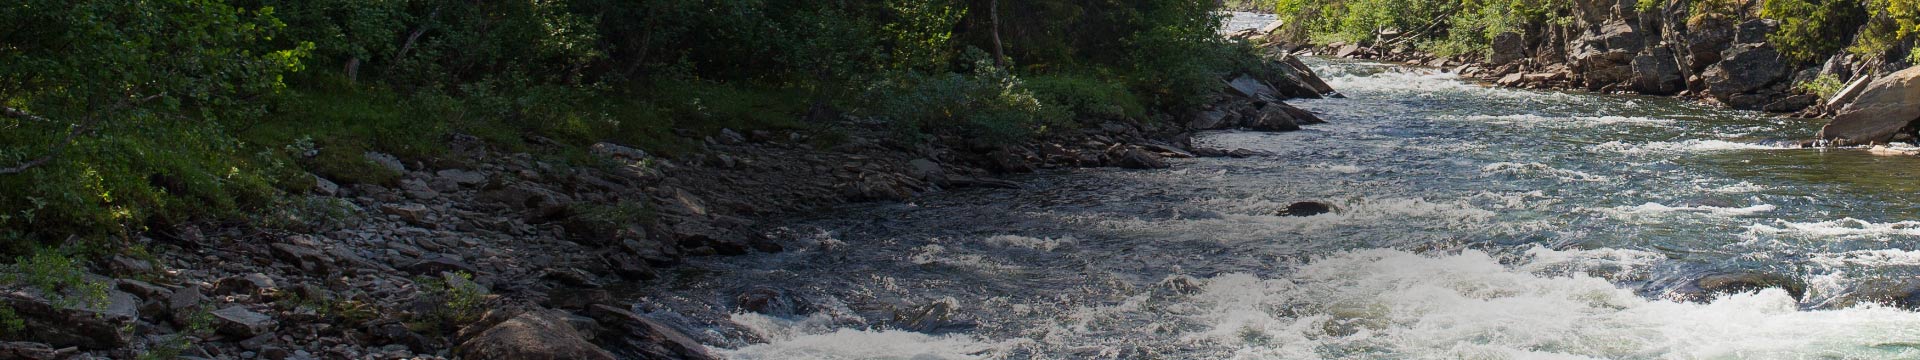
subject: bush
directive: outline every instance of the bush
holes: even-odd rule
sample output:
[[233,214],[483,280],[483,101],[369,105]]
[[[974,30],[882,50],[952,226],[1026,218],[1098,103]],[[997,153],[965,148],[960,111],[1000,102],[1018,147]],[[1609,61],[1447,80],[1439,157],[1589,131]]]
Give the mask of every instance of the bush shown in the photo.
[[1768,36],[1768,41],[1790,58],[1804,62],[1818,61],[1845,48],[1856,30],[1864,23],[1867,14],[1855,0],[1767,0],[1762,8],[1761,16],[1780,21],[1780,28]]
[[1043,106],[1059,109],[1067,112],[1067,117],[1078,119],[1090,117],[1094,118],[1113,119],[1123,118],[1140,119],[1147,117],[1145,108],[1135,96],[1124,85],[1107,77],[1088,75],[1066,74],[1050,74],[1024,77],[1024,84],[1041,102]]
[[968,74],[952,73],[931,75],[912,73],[895,75],[888,81],[878,83],[869,90],[870,101],[863,113],[887,121],[900,134],[907,137],[919,137],[933,130],[949,131],[990,144],[1011,144],[1025,140],[1066,118],[1066,113],[1045,106],[1015,77],[992,64],[990,60],[981,59],[974,62],[974,70]]
[[1816,95],[1823,99],[1827,99],[1842,89],[1846,85],[1833,75],[1822,75],[1812,80],[1795,85],[1794,89],[1802,93]]

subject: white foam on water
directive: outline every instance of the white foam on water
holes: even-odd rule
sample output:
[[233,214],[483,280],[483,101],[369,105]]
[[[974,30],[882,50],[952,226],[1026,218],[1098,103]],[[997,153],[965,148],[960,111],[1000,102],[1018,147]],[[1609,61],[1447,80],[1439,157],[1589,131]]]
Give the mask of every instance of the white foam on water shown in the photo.
[[1538,174],[1565,181],[1584,182],[1603,182],[1611,179],[1605,176],[1595,175],[1579,171],[1555,168],[1541,163],[1530,163],[1496,162],[1482,167],[1481,172],[1491,174],[1509,174],[1513,175],[1526,174]]
[[1334,172],[1344,174],[1353,174],[1363,172],[1364,168],[1354,165],[1347,165],[1343,164],[1339,165],[1317,164],[1312,164],[1305,167],[1310,170]]
[[1890,223],[1877,223],[1850,218],[1816,222],[1794,222],[1777,219],[1770,224],[1753,224],[1745,227],[1754,234],[1789,236],[1820,239],[1833,238],[1839,239],[1886,238],[1892,236],[1920,236],[1920,221],[1905,221]]
[[1018,247],[1050,252],[1062,248],[1070,247],[1078,243],[1078,240],[1070,236],[1066,236],[1059,238],[1041,238],[1013,235],[997,235],[986,238],[984,242],[989,245],[1001,247]]
[[[1188,335],[1189,340],[1236,348],[1236,359],[1328,359],[1351,358],[1408,359],[1619,359],[1691,359],[1920,358],[1912,340],[1920,337],[1920,313],[1870,305],[1836,310],[1799,311],[1795,300],[1781,289],[1725,296],[1704,304],[1645,299],[1600,278],[1575,271],[1565,276],[1539,274],[1530,262],[1508,267],[1484,252],[1466,251],[1456,255],[1427,256],[1396,250],[1370,249],[1337,254],[1316,260],[1284,277],[1265,279],[1249,274],[1228,274],[1210,278],[1202,293],[1192,296],[1189,318],[1205,327]],[[1561,262],[1574,258],[1636,263],[1647,260],[1647,254],[1606,250],[1601,257],[1536,251],[1531,261]]]
[[1776,210],[1777,206],[1770,204],[1760,204],[1739,208],[1701,205],[1695,206],[1670,206],[1655,202],[1650,202],[1635,206],[1623,206],[1590,210],[1620,219],[1627,220],[1679,213],[1686,213],[1705,214],[1723,217],[1735,217],[1759,215]]
[[1836,253],[1828,253],[1812,254],[1810,261],[1830,268],[1839,268],[1851,266],[1877,267],[1900,266],[1911,266],[1920,265],[1920,250],[1884,249],[1876,250],[1859,250]]
[[1540,126],[1568,128],[1573,127],[1581,128],[1620,125],[1659,126],[1671,126],[1675,121],[1671,119],[1640,117],[1608,116],[1543,116],[1531,114],[1516,114],[1514,115],[1481,115],[1440,117],[1444,119],[1454,119],[1475,122],[1482,122],[1505,125]]
[[1661,142],[1633,143],[1614,141],[1593,145],[1592,149],[1597,151],[1636,155],[1701,152],[1737,151],[1742,150],[1778,150],[1793,149],[1782,145],[1769,145],[1719,140],[1710,140],[1694,139],[1681,141]]
[[1015,342],[991,342],[964,335],[932,335],[908,331],[834,328],[834,320],[821,315],[795,320],[748,313],[732,315],[732,321],[768,340],[768,343],[751,345],[735,349],[718,349],[719,354],[726,358],[747,360],[768,359],[820,360],[863,359],[940,360],[1000,359],[998,353],[1010,348]]

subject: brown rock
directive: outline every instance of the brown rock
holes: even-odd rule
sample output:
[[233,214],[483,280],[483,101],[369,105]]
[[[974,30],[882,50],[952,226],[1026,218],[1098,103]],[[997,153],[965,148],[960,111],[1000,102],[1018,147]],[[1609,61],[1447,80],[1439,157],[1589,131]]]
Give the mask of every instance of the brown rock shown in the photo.
[[1845,106],[1834,120],[1823,128],[1818,135],[1820,139],[1834,141],[1836,145],[1854,145],[1886,142],[1902,129],[1910,126],[1916,119],[1920,119],[1920,66],[1915,66],[1872,81],[1853,102]]
[[495,325],[461,344],[458,348],[458,353],[468,360],[574,360],[615,359],[613,355],[589,342],[584,334],[572,324],[571,315],[559,310],[538,310],[525,313]]

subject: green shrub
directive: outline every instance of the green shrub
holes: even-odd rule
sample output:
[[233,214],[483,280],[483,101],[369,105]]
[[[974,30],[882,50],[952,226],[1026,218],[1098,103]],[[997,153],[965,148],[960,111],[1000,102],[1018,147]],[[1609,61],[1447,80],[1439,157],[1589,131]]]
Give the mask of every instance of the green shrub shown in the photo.
[[1845,48],[1856,30],[1865,22],[1867,14],[1855,0],[1769,0],[1764,2],[1761,12],[1761,16],[1780,21],[1780,27],[1768,37],[1768,42],[1792,59],[1804,62],[1818,61]]
[[1098,76],[1067,74],[1050,74],[1023,77],[1024,84],[1041,102],[1043,106],[1060,109],[1068,112],[1070,118],[1085,118],[1089,117],[1107,119],[1123,118],[1142,119],[1146,117],[1145,107],[1123,84],[1113,80],[1111,76]]
[[870,100],[864,112],[868,115],[889,122],[898,134],[907,137],[919,137],[932,130],[954,131],[966,137],[993,144],[1009,144],[1023,141],[1066,118],[1066,113],[1045,106],[1024,87],[1019,79],[992,64],[990,60],[981,59],[974,62],[974,71],[968,74],[951,73],[934,75],[910,73],[893,76],[890,80],[878,83],[869,90]]
[[1846,85],[1833,75],[1822,75],[1812,80],[1795,85],[1794,89],[1802,93],[1816,95],[1823,99],[1830,98]]

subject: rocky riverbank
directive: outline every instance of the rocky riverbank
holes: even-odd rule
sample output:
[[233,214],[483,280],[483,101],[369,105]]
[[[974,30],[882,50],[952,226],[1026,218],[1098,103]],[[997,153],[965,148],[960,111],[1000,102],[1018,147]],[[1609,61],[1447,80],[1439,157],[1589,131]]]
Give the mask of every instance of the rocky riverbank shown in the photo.
[[[598,166],[568,165],[533,154],[565,151],[560,143],[535,141],[549,148],[509,150],[461,134],[444,139],[454,151],[449,162],[409,163],[379,152],[362,155],[404,176],[390,185],[341,185],[322,177],[300,201],[303,226],[262,226],[246,223],[194,223],[150,230],[135,242],[150,256],[117,256],[91,268],[86,282],[99,285],[99,299],[69,299],[21,290],[0,298],[28,330],[9,334],[0,346],[0,358],[55,359],[92,358],[336,359],[459,358],[476,359],[713,358],[707,349],[670,326],[633,311],[640,307],[603,289],[621,283],[650,281],[686,257],[782,251],[781,241],[758,221],[851,202],[908,200],[920,194],[956,187],[1020,187],[999,175],[1069,167],[1166,168],[1165,157],[1263,155],[1251,150],[1197,148],[1188,140],[1193,131],[1236,128],[1260,131],[1288,131],[1323,121],[1316,115],[1285,104],[1282,99],[1338,95],[1297,59],[1276,51],[1262,67],[1225,77],[1212,105],[1179,119],[1081,119],[1082,128],[1051,132],[1020,146],[992,146],[950,134],[911,144],[879,131],[855,130],[830,147],[799,133],[725,130],[714,136],[697,136],[703,150],[672,159],[618,144],[600,143],[588,148]],[[861,119],[845,119],[851,129],[861,129]]]
[[[1737,16],[1694,16],[1688,1],[1670,1],[1643,12],[1635,1],[1602,1],[1573,1],[1566,23],[1532,23],[1492,38],[1490,55],[1472,54],[1441,56],[1419,50],[1409,38],[1416,34],[1384,33],[1374,42],[1363,44],[1336,43],[1315,45],[1287,41],[1282,34],[1247,33],[1240,36],[1287,43],[1279,46],[1294,51],[1337,57],[1400,62],[1443,69],[1505,87],[1576,89],[1604,92],[1686,97],[1735,109],[1797,114],[1808,117],[1832,116],[1848,103],[1866,83],[1912,65],[1900,60],[1909,49],[1896,48],[1884,57],[1860,56],[1842,51],[1818,62],[1795,62],[1767,39],[1781,27],[1778,21]],[[1846,86],[1828,98],[1795,87],[1820,79],[1833,79]]]

